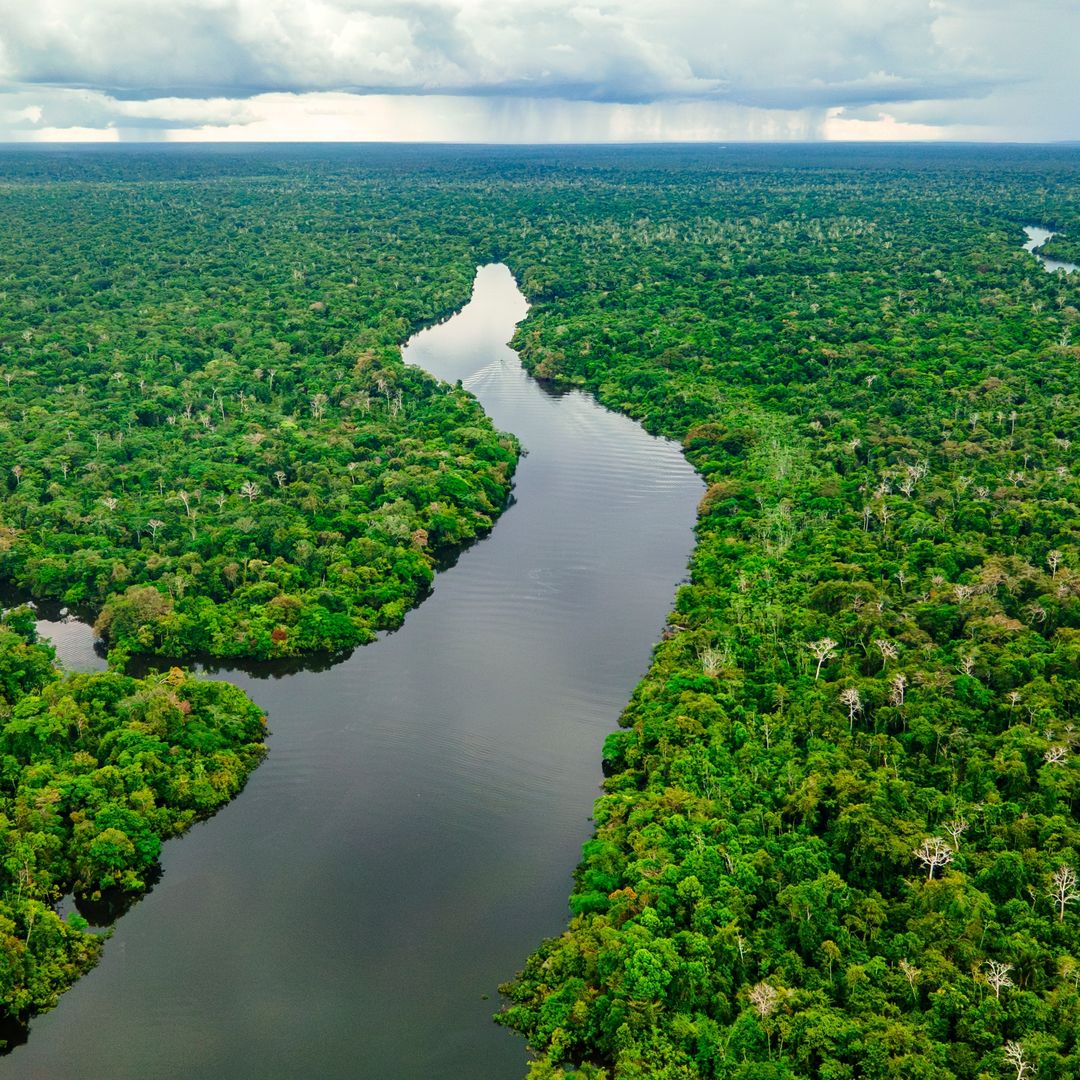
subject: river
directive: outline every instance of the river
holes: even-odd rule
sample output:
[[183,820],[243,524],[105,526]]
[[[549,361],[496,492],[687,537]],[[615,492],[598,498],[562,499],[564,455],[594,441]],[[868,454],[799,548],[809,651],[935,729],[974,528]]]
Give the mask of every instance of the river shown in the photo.
[[[601,745],[647,665],[692,548],[692,527],[702,486],[675,444],[658,439],[579,392],[551,394],[524,373],[508,341],[528,307],[505,266],[480,268],[471,302],[449,321],[419,333],[404,349],[407,361],[472,389],[497,425],[518,435],[527,449],[515,479],[515,501],[490,534],[437,576],[433,593],[401,627],[327,671],[273,668],[221,673],[249,692],[270,717],[270,753],[237,800],[184,838],[164,845],[161,881],[117,923],[101,964],[31,1026],[29,1041],[0,1062],[2,1075],[55,1080],[149,1080],[153,1078],[371,1078],[377,1080],[517,1080],[525,1073],[525,1045],[490,1021],[499,1004],[496,985],[512,976],[539,940],[565,926],[571,871],[590,832],[588,816],[599,786]],[[53,613],[47,627],[75,667],[96,664],[87,628]]]
[[1039,226],[1024,226],[1024,232],[1028,235],[1028,240],[1023,246],[1025,250],[1033,254],[1048,272],[1054,273],[1060,270],[1069,273],[1080,270],[1079,265],[1054,259],[1039,254],[1038,249],[1057,233],[1053,231]]

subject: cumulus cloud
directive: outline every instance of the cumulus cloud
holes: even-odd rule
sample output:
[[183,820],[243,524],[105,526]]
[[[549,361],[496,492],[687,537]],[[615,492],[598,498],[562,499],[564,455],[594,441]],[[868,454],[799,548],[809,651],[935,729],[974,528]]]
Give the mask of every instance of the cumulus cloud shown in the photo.
[[337,101],[341,125],[355,124],[363,110],[350,97],[378,97],[382,116],[397,110],[403,122],[425,106],[384,103],[387,97],[432,98],[427,107],[451,115],[453,129],[467,130],[469,116],[497,125],[500,114],[600,117],[591,105],[606,106],[605,121],[589,127],[646,131],[663,116],[705,137],[738,138],[748,129],[829,135],[885,114],[899,135],[932,127],[949,136],[961,130],[1016,137],[1009,125],[1028,119],[1035,104],[1043,138],[1075,136],[1074,119],[1059,95],[1071,87],[1070,43],[1080,39],[1080,6],[1073,0],[1042,0],[1035,6],[992,0],[739,0],[633,0],[156,0],[0,0],[0,77],[13,101],[7,115],[38,106],[41,118],[6,121],[12,134],[65,125],[116,130],[272,129],[272,116]]

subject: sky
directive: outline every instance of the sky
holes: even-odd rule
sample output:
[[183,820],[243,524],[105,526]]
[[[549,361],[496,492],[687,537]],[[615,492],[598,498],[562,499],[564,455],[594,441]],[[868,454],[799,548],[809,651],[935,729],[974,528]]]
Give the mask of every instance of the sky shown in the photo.
[[0,0],[0,141],[423,141],[487,143],[794,140],[953,140],[1042,142],[1080,139],[1080,95],[1075,72],[1080,48],[1080,0],[103,0]]

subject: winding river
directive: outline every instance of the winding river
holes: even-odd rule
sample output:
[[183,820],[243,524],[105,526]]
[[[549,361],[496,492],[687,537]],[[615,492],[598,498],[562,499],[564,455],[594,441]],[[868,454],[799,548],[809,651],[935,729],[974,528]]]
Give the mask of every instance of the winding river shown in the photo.
[[[504,265],[479,269],[472,300],[458,315],[410,340],[404,357],[448,381],[462,380],[501,428],[517,433],[528,451],[516,475],[515,502],[488,536],[437,577],[433,594],[394,632],[327,671],[288,671],[272,667],[224,673],[252,695],[271,717],[270,754],[235,803],[164,850],[161,882],[119,922],[99,968],[75,985],[57,1009],[32,1021],[29,1042],[0,1061],[0,1074],[24,1078],[98,1080],[208,1077],[517,1080],[526,1068],[524,1044],[492,1023],[498,983],[512,976],[539,939],[563,928],[570,882],[600,779],[600,746],[645,668],[687,563],[701,484],[674,444],[660,440],[578,392],[551,394],[525,374],[507,342],[528,306]],[[53,615],[45,628],[74,667],[94,666],[88,628]]]
[[1080,269],[1079,265],[1058,260],[1039,254],[1039,249],[1057,233],[1040,226],[1024,226],[1024,231],[1028,237],[1028,241],[1023,245],[1024,249],[1033,254],[1048,272],[1054,273],[1060,270],[1070,274]]

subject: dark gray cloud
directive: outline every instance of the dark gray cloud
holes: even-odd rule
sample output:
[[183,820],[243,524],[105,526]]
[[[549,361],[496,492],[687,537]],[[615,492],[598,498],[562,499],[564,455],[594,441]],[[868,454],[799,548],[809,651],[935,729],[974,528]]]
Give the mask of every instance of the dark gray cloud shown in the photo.
[[[43,112],[38,125],[64,126],[82,106],[84,126],[98,125],[102,112],[129,126],[153,126],[152,112],[115,104],[182,99],[264,100],[266,95],[333,93],[551,101],[552,115],[571,102],[631,106],[702,104],[729,118],[732,107],[804,115],[846,108],[855,120],[878,107],[916,124],[921,106],[932,103],[939,121],[1000,132],[1035,107],[1039,136],[1076,137],[1076,122],[1059,97],[1071,81],[1072,62],[1058,43],[1080,41],[1080,4],[1073,0],[1041,0],[1036,5],[990,0],[648,0],[61,0],[0,0],[0,75],[15,113],[35,94]],[[207,111],[194,103],[187,113],[195,124]],[[184,118],[156,118],[163,124],[184,123]],[[27,116],[7,124],[35,125]],[[253,115],[232,107],[230,117]]]

